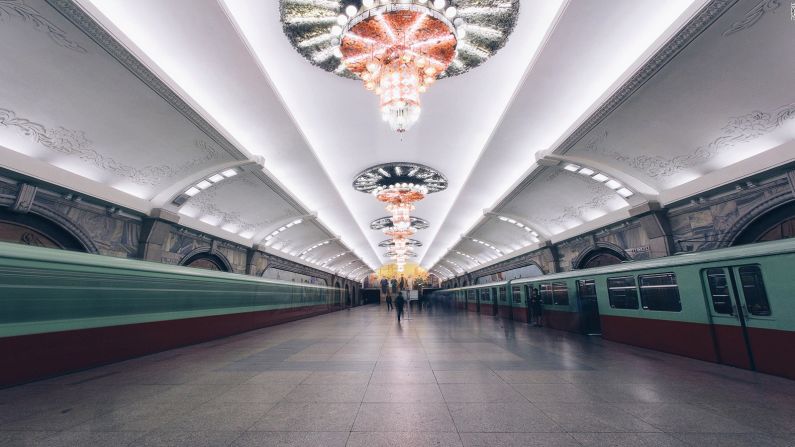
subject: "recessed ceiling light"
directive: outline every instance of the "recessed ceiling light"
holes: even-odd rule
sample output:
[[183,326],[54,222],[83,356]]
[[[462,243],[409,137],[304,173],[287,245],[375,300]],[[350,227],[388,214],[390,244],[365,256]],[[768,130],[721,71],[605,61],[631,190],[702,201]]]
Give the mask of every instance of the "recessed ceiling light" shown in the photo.
[[185,191],[185,194],[191,197],[192,197],[199,193],[200,191],[201,190],[195,187],[192,187]]
[[237,175],[237,171],[234,169],[229,169],[222,172],[221,175],[228,178]]
[[578,165],[573,164],[569,164],[565,166],[564,169],[571,172],[575,172],[578,171],[581,167]]
[[599,182],[604,182],[610,179],[608,177],[601,173],[598,173],[592,177],[595,180]]
[[224,179],[224,177],[223,176],[219,174],[216,174],[210,177],[209,176],[209,180],[214,183],[216,183]]
[[209,188],[213,184],[206,180],[204,180],[200,182],[195,186],[203,190]]
[[616,191],[616,192],[622,196],[626,198],[632,196],[634,193],[630,190],[626,188],[621,188]]
[[591,176],[592,175],[596,172],[591,169],[587,168],[583,168],[579,170],[579,174]]
[[605,183],[605,185],[608,187],[615,190],[616,189],[621,188],[622,186],[620,182],[614,180],[610,180]]

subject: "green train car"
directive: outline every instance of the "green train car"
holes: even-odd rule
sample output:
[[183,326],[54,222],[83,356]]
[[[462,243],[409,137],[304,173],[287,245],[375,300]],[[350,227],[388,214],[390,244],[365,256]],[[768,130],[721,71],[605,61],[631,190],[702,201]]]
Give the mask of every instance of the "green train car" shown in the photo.
[[524,322],[530,319],[528,300],[535,288],[543,304],[543,324],[551,328],[601,335],[605,339],[787,377],[795,379],[795,240],[782,240],[697,253],[692,253],[609,266],[448,290],[436,298],[442,300],[460,299],[461,295],[477,297],[486,290],[493,304],[494,289],[510,298],[495,311],[483,303],[468,303],[467,309]]
[[204,341],[288,321],[338,310],[341,306],[341,290],[329,287],[272,280],[243,275],[21,245],[0,243],[0,365],[0,387]]

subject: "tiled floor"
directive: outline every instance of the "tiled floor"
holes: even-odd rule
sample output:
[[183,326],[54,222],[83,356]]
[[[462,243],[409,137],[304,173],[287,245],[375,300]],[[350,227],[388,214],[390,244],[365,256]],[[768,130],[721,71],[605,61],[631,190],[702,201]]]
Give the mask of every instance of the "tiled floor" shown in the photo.
[[331,314],[0,391],[0,445],[73,446],[500,446],[795,446],[795,382],[566,333],[469,314],[422,313],[398,325],[384,308],[365,307]]

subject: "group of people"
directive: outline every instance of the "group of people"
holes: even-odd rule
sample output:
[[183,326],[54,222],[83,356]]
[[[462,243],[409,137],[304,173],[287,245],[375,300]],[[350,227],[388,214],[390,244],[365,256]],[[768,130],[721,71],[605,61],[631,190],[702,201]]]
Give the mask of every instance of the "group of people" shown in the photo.
[[405,300],[402,292],[400,292],[394,302],[394,306],[393,305],[393,301],[391,295],[387,294],[386,300],[388,311],[391,311],[393,307],[394,307],[397,313],[397,321],[400,322],[405,304]]

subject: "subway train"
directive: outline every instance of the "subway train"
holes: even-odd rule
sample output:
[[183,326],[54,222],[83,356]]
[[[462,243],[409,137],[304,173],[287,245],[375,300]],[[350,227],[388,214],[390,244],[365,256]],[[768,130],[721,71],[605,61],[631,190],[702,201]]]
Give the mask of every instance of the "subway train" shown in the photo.
[[531,318],[528,302],[533,289],[537,289],[543,305],[542,324],[546,327],[589,334],[600,334],[604,339],[795,379],[795,238],[697,253],[689,253],[643,261],[633,261],[615,265],[444,290],[433,295],[439,305],[526,322]]
[[341,289],[315,285],[263,279],[258,277],[44,248],[4,243],[0,243],[0,380],[0,388],[45,377],[221,337],[292,320],[330,312],[341,308]]

